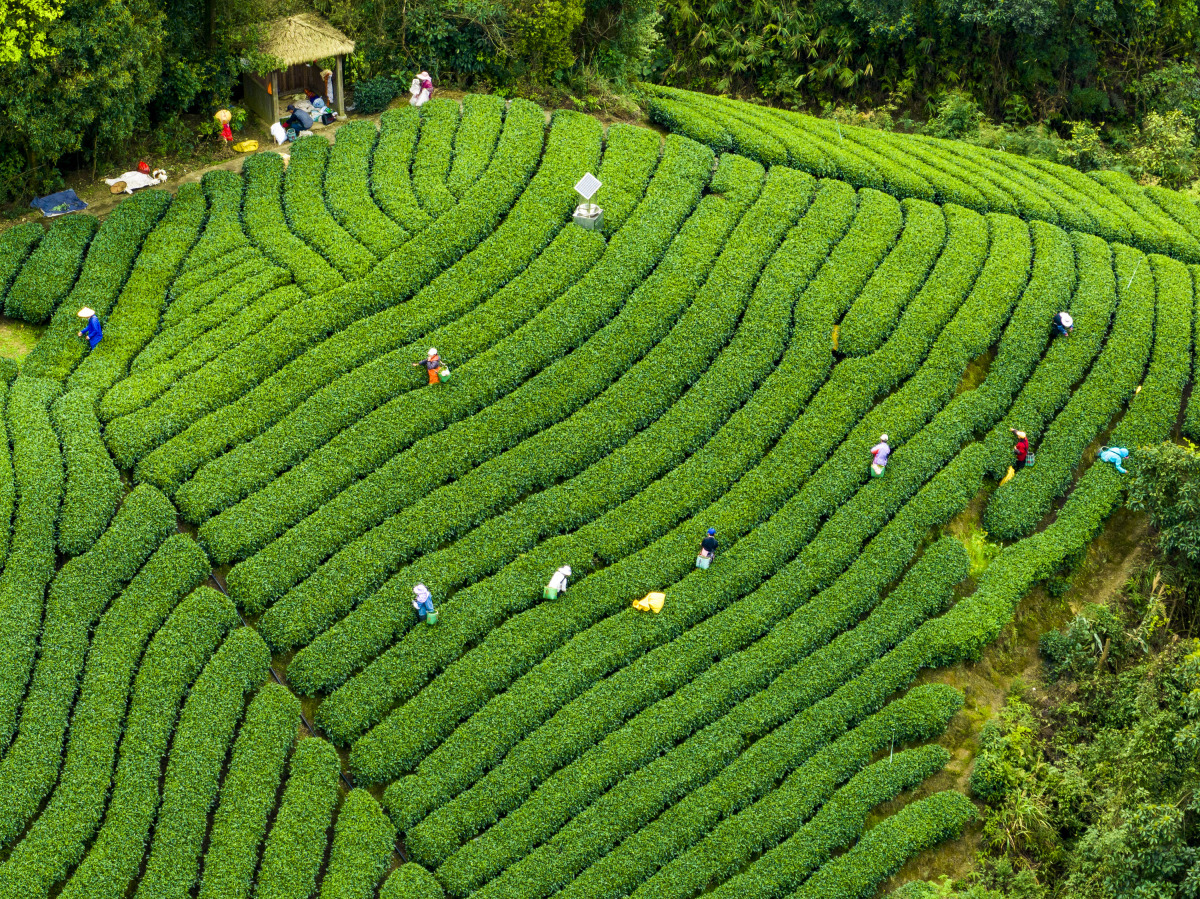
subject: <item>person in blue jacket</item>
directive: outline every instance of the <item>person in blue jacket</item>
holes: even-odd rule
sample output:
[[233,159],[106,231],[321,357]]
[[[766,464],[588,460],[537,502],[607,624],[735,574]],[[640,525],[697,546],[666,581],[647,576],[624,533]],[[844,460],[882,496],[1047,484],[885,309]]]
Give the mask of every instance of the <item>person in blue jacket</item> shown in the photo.
[[91,348],[95,348],[103,337],[101,324],[94,310],[88,307],[84,307],[78,312],[78,316],[86,321],[83,329],[78,333],[80,337],[85,337],[89,342]]
[[413,606],[417,611],[419,617],[422,622],[426,621],[429,614],[434,612],[434,608],[431,594],[427,587],[423,583],[419,583],[412,589],[415,596],[413,602]]
[[1099,454],[1099,459],[1104,462],[1113,464],[1116,470],[1122,474],[1128,474],[1127,470],[1122,466],[1122,462],[1129,456],[1129,449],[1122,447],[1104,447]]

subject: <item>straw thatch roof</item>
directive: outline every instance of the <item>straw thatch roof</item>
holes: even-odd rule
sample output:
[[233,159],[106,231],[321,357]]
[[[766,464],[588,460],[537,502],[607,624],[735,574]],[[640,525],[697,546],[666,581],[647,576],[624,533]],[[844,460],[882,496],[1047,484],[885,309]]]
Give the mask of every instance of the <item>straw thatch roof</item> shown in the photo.
[[356,44],[337,29],[314,14],[304,13],[276,20],[266,25],[267,37],[260,49],[266,54],[282,59],[287,66],[304,63],[309,63],[322,58],[353,53]]

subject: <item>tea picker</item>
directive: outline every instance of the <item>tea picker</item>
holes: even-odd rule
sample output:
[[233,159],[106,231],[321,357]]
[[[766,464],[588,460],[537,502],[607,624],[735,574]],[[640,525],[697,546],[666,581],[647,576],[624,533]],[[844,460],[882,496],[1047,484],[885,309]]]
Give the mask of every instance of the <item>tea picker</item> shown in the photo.
[[877,477],[882,476],[886,467],[891,451],[888,441],[888,434],[882,434],[878,443],[870,449],[873,459],[871,466],[871,477]]
[[1054,328],[1058,336],[1069,337],[1073,330],[1073,318],[1067,311],[1060,311],[1054,316],[1053,323]]
[[1122,466],[1122,462],[1129,456],[1129,450],[1124,447],[1102,447],[1098,457],[1102,462],[1111,463],[1119,473],[1124,474],[1128,473],[1126,469]]
[[557,569],[544,589],[543,595],[545,599],[554,600],[567,589],[569,577],[573,574],[570,565],[564,565]]
[[718,546],[718,542],[715,536],[716,532],[714,528],[709,528],[705,537],[702,539],[701,546],[696,562],[696,567],[702,569],[708,569],[714,557]]
[[436,348],[431,347],[425,360],[413,363],[413,367],[423,367],[427,369],[429,385],[437,385],[443,380],[448,380],[450,375],[450,369],[443,364]]
[[413,589],[414,597],[413,606],[416,610],[421,621],[430,624],[436,624],[438,619],[433,604],[431,593],[423,583],[418,583]]
[[95,348],[103,337],[101,324],[94,310],[88,307],[82,307],[76,315],[86,322],[83,329],[78,332],[78,336],[86,338],[89,342],[91,348]]

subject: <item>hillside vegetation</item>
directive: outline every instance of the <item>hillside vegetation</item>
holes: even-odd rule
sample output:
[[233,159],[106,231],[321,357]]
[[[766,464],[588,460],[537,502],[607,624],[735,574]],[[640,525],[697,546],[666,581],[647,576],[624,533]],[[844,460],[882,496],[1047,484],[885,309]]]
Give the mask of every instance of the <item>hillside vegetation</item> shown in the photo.
[[[30,355],[4,368],[0,490],[0,897],[337,897],[529,899],[870,896],[911,857],[958,834],[978,812],[953,789],[907,801],[950,760],[937,742],[964,704],[957,688],[915,681],[922,671],[980,658],[1029,591],[1079,556],[1123,499],[1128,477],[1095,458],[1097,441],[1134,450],[1200,430],[1200,399],[1184,400],[1195,377],[1200,211],[1180,194],[941,141],[887,135],[679,91],[655,88],[650,114],[672,134],[481,96],[399,109],[293,145],[289,163],[269,152],[168,194],[149,190],[126,200],[98,227],[84,217],[0,236],[0,282],[8,312],[48,326]],[[952,524],[978,508],[998,547],[989,565],[974,561]],[[589,170],[601,180],[602,229],[573,225],[574,185]],[[1037,461],[998,486],[1013,460],[1011,427],[1028,433]],[[105,336],[93,350],[78,335],[80,306],[96,310]],[[418,582],[432,591],[438,622],[421,624],[411,602]],[[452,373],[437,385],[415,366],[433,345]],[[871,477],[871,450],[885,432],[894,451],[882,476]],[[568,590],[551,600],[542,589],[561,564],[574,570]],[[721,542],[710,569],[695,564],[706,528]],[[1075,334],[1055,339],[1051,319],[1069,309]],[[661,613],[632,607],[650,591],[666,593]]]

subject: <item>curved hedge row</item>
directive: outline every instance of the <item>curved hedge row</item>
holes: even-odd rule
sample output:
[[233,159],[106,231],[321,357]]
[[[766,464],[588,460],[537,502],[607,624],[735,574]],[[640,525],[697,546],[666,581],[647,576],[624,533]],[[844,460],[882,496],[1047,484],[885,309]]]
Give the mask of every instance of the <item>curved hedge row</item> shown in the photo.
[[370,164],[378,133],[373,122],[351,122],[338,129],[335,143],[330,151],[324,175],[324,193],[331,212],[346,231],[378,258],[383,258],[401,246],[410,235],[382,212],[372,197],[370,185]]
[[208,210],[203,231],[181,266],[181,276],[210,264],[217,262],[238,251],[248,249],[250,243],[242,227],[241,212],[244,188],[243,179],[232,172],[217,170],[204,173],[200,182],[208,202]]
[[873,828],[848,852],[822,867],[791,896],[797,899],[865,899],[875,894],[881,884],[913,856],[940,843],[958,836],[962,829],[978,815],[975,806],[959,792],[947,790],[905,807]]
[[[715,664],[696,652],[705,639],[718,639],[713,648],[737,647],[745,638],[735,632],[749,605],[724,615],[724,628],[702,628],[652,652],[560,710],[535,735],[512,750],[487,733],[489,715],[477,729],[475,720],[419,766],[417,776],[396,781],[385,793],[385,804],[406,833],[406,841],[415,860],[437,865],[482,826],[516,807],[534,786],[582,756],[592,777],[629,751],[637,759],[649,758],[732,711],[738,704],[766,689],[792,694],[790,709],[818,700],[837,680],[875,658],[947,604],[952,587],[966,574],[962,548],[943,540],[920,560],[902,586],[872,612],[865,623],[820,648],[818,634],[835,635],[845,625],[847,608],[872,608],[894,569],[871,570],[882,543],[869,547],[863,563],[781,624],[779,635],[766,636]],[[503,756],[504,761],[469,792],[449,803],[450,798]],[[675,684],[683,683],[674,694],[644,686],[652,679]]]
[[21,268],[5,297],[4,314],[11,318],[17,318],[37,324],[48,320],[75,285],[90,243],[99,226],[98,220],[90,216],[70,216],[53,224]]
[[0,869],[0,897],[46,896],[51,886],[63,878],[81,858],[104,813],[118,742],[122,734],[126,705],[144,645],[177,603],[209,574],[208,561],[189,538],[178,534],[166,540],[102,617],[92,641],[74,714],[61,775],[51,800]]
[[[601,395],[577,411],[545,424],[545,429],[390,518],[338,552],[298,590],[342,609],[328,623],[345,613],[350,597],[367,594],[382,584],[394,570],[414,556],[436,548],[422,522],[438,520],[443,533],[461,534],[494,516],[528,493],[545,490],[582,473],[583,468],[621,447],[639,431],[655,422],[708,368],[742,320],[755,328],[769,323],[772,316],[781,330],[786,332],[789,301],[772,310],[757,308],[743,318],[757,276],[794,222],[805,210],[816,187],[810,177],[770,178],[757,204],[745,213],[714,263],[699,252],[682,252],[678,243],[669,250],[644,288],[657,302],[639,313],[645,317],[594,350],[590,343],[574,353],[573,387],[587,383],[589,357],[615,358],[617,345],[639,350],[635,335],[662,337],[640,360],[621,359],[626,372]],[[613,326],[639,305],[641,288],[631,296]],[[546,408],[557,404],[557,398],[543,390],[536,400]],[[654,325],[656,316],[668,323],[678,314],[672,329]],[[694,295],[694,300],[680,316],[681,307]],[[679,241],[692,230],[685,224]],[[728,230],[712,229],[722,237]],[[506,426],[494,421],[493,430]],[[518,411],[525,420],[530,412]],[[601,383],[611,383],[611,373]]]
[[43,613],[45,588],[54,574],[56,525],[63,489],[64,473],[59,444],[50,420],[49,407],[61,392],[59,383],[47,379],[18,377],[10,389],[5,414],[8,436],[12,444],[16,499],[10,551],[0,578],[0,750],[7,747],[16,726],[17,714],[33,665]]
[[0,233],[0,299],[6,299],[7,293],[13,282],[18,276],[29,255],[43,238],[46,232],[42,226],[34,221],[14,225]]
[[227,639],[192,688],[182,712],[171,749],[152,844],[138,891],[148,899],[186,894],[195,882],[210,809],[216,798],[218,781],[233,734],[248,696],[263,683],[271,659],[266,646],[253,630],[239,627]]
[[[218,701],[212,691],[221,689],[230,665],[240,660],[233,658],[237,640],[205,668],[226,633],[238,623],[236,611],[229,601],[214,590],[201,587],[180,603],[154,637],[138,668],[106,818],[85,856],[59,894],[70,899],[106,899],[123,896],[139,872],[159,798],[159,782],[169,740],[175,729],[178,707],[195,680],[196,706]],[[191,710],[189,719],[199,714]]]
[[[1006,540],[1029,534],[1049,509],[1054,499],[1068,488],[1085,448],[1103,431],[1111,418],[1132,398],[1149,358],[1154,335],[1155,307],[1154,273],[1151,261],[1137,252],[1118,245],[1114,257],[1120,300],[1111,336],[1081,388],[1077,390],[1046,431],[1038,451],[1035,465],[995,491],[985,512],[984,525],[990,533]],[[1186,270],[1179,264],[1186,286],[1186,315],[1191,316],[1190,282]],[[1177,312],[1179,303],[1173,303],[1171,308]]]
[[[562,632],[570,633],[620,609],[650,586],[659,586],[684,576],[690,569],[696,536],[705,526],[716,525],[729,540],[744,534],[780,505],[846,433],[876,395],[891,388],[890,376],[902,377],[917,367],[937,332],[970,287],[978,267],[978,255],[986,245],[986,227],[981,219],[953,220],[950,247],[898,333],[862,373],[862,382],[848,381],[838,373],[851,374],[843,365],[835,369],[831,380],[777,446],[766,467],[744,480],[715,508],[678,527],[642,551],[607,568],[580,585],[553,609],[527,611],[518,624],[501,625],[511,612],[512,591],[491,591],[487,582],[463,594],[464,603],[435,633],[421,633],[414,644],[404,639],[322,704],[317,717],[337,739],[352,739],[383,714],[395,699],[413,694],[430,675],[457,658],[466,642],[478,639],[494,630],[497,639],[515,626],[524,630],[523,643],[544,642],[555,646]],[[600,530],[611,549],[592,541],[586,559],[598,550],[614,561],[624,555],[621,535],[630,520],[627,516],[619,527]],[[525,573],[525,586],[515,596],[528,596],[539,588],[544,571]]]
[[380,118],[380,134],[372,157],[371,184],[374,199],[388,216],[410,234],[415,234],[430,224],[431,218],[421,207],[413,190],[410,169],[422,122],[418,107],[406,106],[387,110]]
[[[989,453],[989,473],[999,479],[1015,459],[1013,452],[1014,438],[1009,428],[1026,431],[1032,446],[1036,446],[1047,425],[1070,398],[1072,387],[1082,381],[1107,335],[1117,302],[1116,279],[1109,246],[1097,238],[1076,233],[1072,235],[1077,276],[1074,294],[1068,299],[1064,294],[1060,305],[1071,310],[1077,325],[1070,340],[1055,340],[1047,351],[1043,362],[1020,389],[1020,394],[1002,421],[987,436],[986,443]],[[1044,331],[1051,334],[1049,318],[1044,324]]]
[[0,418],[5,424],[0,430],[0,567],[6,561],[11,541],[16,494],[9,432],[7,426],[7,406],[9,401],[12,381],[16,378],[18,371],[16,362],[6,359],[0,359]]
[[150,232],[157,226],[172,201],[171,194],[158,190],[144,190],[121,202],[101,224],[75,285],[53,316],[49,327],[22,363],[22,370],[27,375],[64,381],[87,352],[87,342],[79,337],[80,323],[76,313],[83,307],[91,307],[104,321],[125,284],[137,256]]
[[344,800],[338,813],[337,822],[328,864],[321,886],[320,899],[372,899],[391,863],[396,835],[394,826],[367,790],[355,789]]
[[345,277],[349,280],[364,278],[377,261],[376,257],[336,221],[327,206],[325,196],[329,189],[323,187],[324,175],[331,150],[329,141],[320,135],[298,139],[291,145],[289,162],[284,175],[283,190],[283,206],[290,228]]
[[111,599],[134,575],[154,550],[175,528],[175,510],[156,489],[144,485],[133,492],[125,501],[112,524],[85,553],[65,564],[50,586],[40,638],[41,651],[22,710],[18,737],[0,764],[0,845],[9,845],[22,831],[54,784],[62,762],[60,753],[73,701],[80,682],[92,629]]
[[887,191],[898,198],[914,198],[959,204],[983,212],[1008,212],[1097,235],[1107,240],[1131,242],[1146,252],[1166,253],[1188,262],[1200,262],[1200,239],[1122,173],[1102,172],[1085,175],[1066,166],[946,140],[847,126],[785,110],[771,109],[725,98],[645,84],[650,119],[712,147],[717,152],[733,149],[769,165],[790,165],[819,176],[835,175],[860,188],[869,187]]
[[200,899],[248,899],[269,814],[274,808],[286,758],[296,738],[300,722],[300,703],[286,688],[269,682],[252,700],[239,730],[223,782],[206,852],[199,892]]
[[[657,320],[638,316],[641,305],[625,302],[631,291],[650,273],[697,202],[711,172],[711,152],[680,140],[660,165],[640,209],[620,233],[598,265],[565,298],[566,307],[548,311],[521,330],[521,353],[488,353],[459,370],[456,390],[414,394],[412,404],[394,403],[352,427],[255,496],[204,524],[199,537],[215,559],[226,561],[241,558],[269,543],[271,547],[252,564],[230,573],[230,588],[239,602],[247,602],[246,575],[269,558],[286,563],[271,579],[272,593],[291,585],[332,551],[427,491],[493,456],[597,394],[657,339],[657,333],[641,336],[636,344],[612,347],[615,357],[575,351],[569,363],[559,357],[582,344],[621,309],[622,317],[607,333],[630,339],[622,327],[628,318],[640,324]],[[466,420],[445,429],[379,467],[383,461],[444,422],[475,410],[509,383],[522,388]],[[544,360],[560,360],[535,378],[520,384]],[[293,556],[288,547],[309,540],[302,556]],[[285,528],[299,520],[301,524],[278,541]],[[372,502],[359,501],[366,492],[372,494]],[[671,299],[686,304],[686,295]]]
[[97,391],[82,388],[64,393],[51,407],[51,418],[61,444],[66,478],[58,529],[58,546],[65,555],[78,555],[87,551],[95,542],[111,519],[125,491],[120,476],[102,440],[96,412]]
[[[716,498],[762,457],[824,379],[832,360],[827,337],[830,318],[799,303],[793,335],[798,335],[780,365],[722,431],[683,465],[569,537],[555,537],[531,549],[493,579],[451,597],[445,624],[449,639],[439,654],[480,636],[508,615],[531,605],[546,575],[566,559],[580,572],[591,570],[594,555],[614,561],[660,536]],[[530,539],[520,518],[489,525],[399,573],[346,619],[295,657],[288,673],[298,687],[311,693],[341,685],[356,668],[371,660],[414,616],[396,600],[409,592],[412,577],[427,582],[439,597],[500,567],[513,540]],[[576,515],[590,517],[593,502],[603,507],[608,490],[636,478],[643,465],[652,477],[693,439],[690,421],[698,423],[714,412],[719,422],[724,404],[740,401],[745,380],[762,376],[754,368],[760,361],[742,359],[739,374],[715,370],[711,379],[707,374],[673,413],[595,469],[594,475],[553,488],[528,503],[531,520],[553,528],[574,525]],[[766,301],[775,293],[791,296],[812,278],[854,213],[853,198],[842,186],[826,184],[820,189],[799,233],[794,230],[768,265],[756,291]],[[393,669],[391,659],[375,667],[376,671],[409,669],[411,660]],[[561,507],[552,517],[542,511],[542,498]],[[589,487],[586,497],[575,494],[576,485]]]
[[[540,157],[545,124],[542,111],[532,104],[515,102],[510,108],[501,144],[486,175],[477,182],[463,202],[378,265],[370,278],[310,299],[287,310],[262,331],[210,362],[204,370],[185,377],[146,408],[111,422],[105,434],[114,457],[126,468],[175,435],[180,435],[180,443],[199,443],[216,448],[189,453],[183,462],[187,474],[238,435],[236,424],[242,419],[241,408],[232,402],[276,372],[313,342],[381,309],[399,304],[485,238],[518,197]],[[140,461],[137,475],[159,486],[178,484],[180,463],[172,459],[169,449]],[[188,426],[218,409],[216,431],[210,419],[191,431]],[[293,401],[302,401],[307,394],[301,392]]]
[[[265,432],[210,462],[175,494],[183,515],[198,523],[229,506],[297,462],[396,394],[413,389],[425,377],[410,366],[432,342],[458,367],[470,358],[471,345],[464,345],[463,330],[487,346],[508,334],[589,269],[603,245],[595,234],[582,239],[576,229],[570,229],[528,267],[524,268],[561,226],[566,207],[564,185],[587,169],[598,157],[600,132],[592,119],[580,116],[560,116],[554,121],[540,169],[497,231],[400,309],[386,311],[351,327],[284,369],[243,400],[238,433],[254,435],[253,425]],[[491,319],[488,299],[515,298],[530,312],[514,321],[512,306],[502,302]],[[480,303],[478,316],[454,321],[430,335],[425,331]],[[417,340],[395,348],[398,333]],[[308,386],[304,394],[295,397],[298,379]],[[328,384],[314,393],[313,385]],[[566,259],[554,249],[566,249]],[[305,395],[297,410],[288,412]]]
[[506,103],[503,98],[492,95],[468,94],[462,98],[462,113],[461,122],[455,135],[453,161],[446,181],[447,187],[454,197],[460,199],[486,168],[501,132]]
[[447,187],[446,181],[453,157],[453,143],[460,121],[460,107],[458,101],[449,99],[433,99],[419,108],[422,125],[412,164],[412,184],[415,195],[426,214],[434,221],[454,206],[457,200]]
[[851,356],[865,356],[879,348],[894,328],[904,309],[921,287],[944,247],[946,235],[946,220],[941,208],[915,200],[906,200],[901,204],[904,211],[904,226],[896,246],[881,263],[840,321],[837,348],[840,353]]
[[129,364],[156,332],[168,291],[181,263],[200,233],[206,209],[203,191],[199,184],[184,184],[159,224],[148,236],[111,314],[105,322],[103,340],[86,356],[67,381],[68,389],[87,387],[103,391],[125,376]]
[[[639,899],[663,899],[690,896],[689,886],[697,879],[715,870],[715,878],[725,880],[711,895],[725,899],[779,899],[830,859],[831,855],[862,836],[869,811],[919,784],[948,764],[950,753],[935,744],[897,753],[863,768],[824,802],[819,812],[783,841],[779,839],[780,824],[803,820],[790,809],[776,806],[775,793],[786,793],[804,801],[806,783],[795,774],[777,791],[747,811],[721,824],[711,836],[647,881],[634,895]],[[804,814],[811,814],[812,806],[804,805]],[[772,835],[764,842],[764,831]],[[753,854],[760,856],[747,864]]]
[[[927,704],[928,719],[914,722],[912,705],[905,698],[868,718],[864,723],[827,746],[759,800],[713,825],[713,814],[684,813],[687,798],[648,825],[621,846],[589,867],[563,892],[562,899],[605,899],[623,894],[691,897],[714,879],[721,880],[749,864],[752,857],[779,842],[796,823],[812,815],[821,803],[827,806],[836,784],[864,767],[874,755],[885,748],[940,736],[957,708],[936,701]],[[950,755],[939,746],[929,746],[926,752],[901,753],[886,770],[881,791],[886,795],[916,784],[945,764]],[[631,859],[633,845],[641,844],[643,852]]]
[[288,776],[279,809],[264,847],[262,864],[256,879],[255,899],[306,899],[316,890],[316,877],[325,856],[326,836],[337,800],[340,765],[337,753],[328,742],[311,737],[299,741],[290,761]]
[[313,253],[305,242],[289,229],[283,201],[284,167],[282,158],[276,153],[260,153],[249,156],[243,165],[243,176],[246,183],[242,214],[246,233],[268,258],[291,271],[298,285],[310,294],[331,290],[343,283],[343,277],[318,253]]

